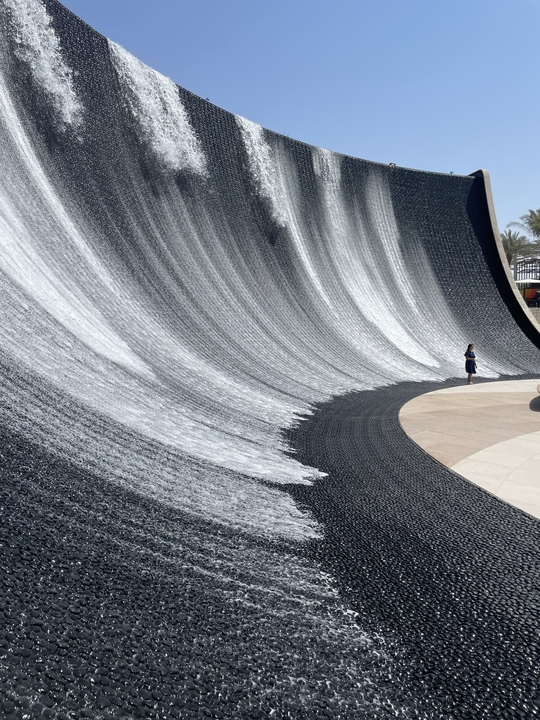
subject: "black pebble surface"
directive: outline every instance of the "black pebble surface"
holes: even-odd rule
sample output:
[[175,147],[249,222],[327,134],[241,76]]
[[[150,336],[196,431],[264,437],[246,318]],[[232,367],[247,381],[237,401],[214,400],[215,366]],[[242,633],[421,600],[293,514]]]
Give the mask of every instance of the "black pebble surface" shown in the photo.
[[340,591],[362,616],[363,625],[394,635],[406,649],[399,671],[404,685],[411,688],[414,696],[423,698],[421,716],[452,718],[535,718],[540,714],[540,522],[457,475],[426,454],[405,434],[398,420],[400,408],[413,397],[445,386],[430,384],[407,383],[371,392],[353,393],[323,405],[288,436],[299,460],[319,467],[329,474],[312,489],[291,488],[299,502],[305,503],[324,526],[326,535],[319,556],[339,579]]
[[[425,454],[405,435],[398,422],[399,407],[416,395],[442,386],[416,383],[344,396],[322,406],[288,435],[297,457],[329,473],[312,487],[288,487],[299,504],[310,509],[324,528],[325,538],[303,548],[306,562],[329,570],[362,629],[381,639],[380,652],[358,654],[357,678],[337,677],[341,644],[315,643],[311,632],[283,614],[283,602],[276,603],[276,616],[230,598],[219,583],[204,577],[194,562],[194,527],[180,514],[84,473],[5,432],[2,436],[1,528],[2,595],[0,651],[2,718],[202,717],[289,718],[421,717],[426,718],[533,718],[538,716],[540,523],[464,480]],[[283,553],[287,548],[244,538],[254,552]],[[191,538],[184,546],[183,564],[171,536]],[[222,546],[238,544],[242,538],[222,531]],[[287,677],[302,677],[304,685],[287,685]],[[216,531],[197,524],[197,537]],[[365,684],[368,676],[378,679],[376,688]],[[141,524],[154,531],[141,534]]]

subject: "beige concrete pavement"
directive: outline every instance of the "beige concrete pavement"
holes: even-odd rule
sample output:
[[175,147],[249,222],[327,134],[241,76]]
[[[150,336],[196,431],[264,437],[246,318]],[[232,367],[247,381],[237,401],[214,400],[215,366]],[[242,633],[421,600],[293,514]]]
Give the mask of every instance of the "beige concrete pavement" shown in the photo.
[[446,466],[497,496],[540,519],[540,396],[537,390],[540,379],[528,380],[493,382],[452,387],[419,396],[402,407],[399,417],[402,427],[419,446]]

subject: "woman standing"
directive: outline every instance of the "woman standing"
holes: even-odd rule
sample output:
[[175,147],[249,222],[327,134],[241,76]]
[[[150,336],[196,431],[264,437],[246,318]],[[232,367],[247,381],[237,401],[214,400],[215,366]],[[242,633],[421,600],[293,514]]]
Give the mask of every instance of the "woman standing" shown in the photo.
[[474,352],[474,344],[469,344],[466,351],[465,356],[466,360],[465,365],[465,370],[467,374],[467,384],[472,384],[472,375],[476,373],[476,356]]

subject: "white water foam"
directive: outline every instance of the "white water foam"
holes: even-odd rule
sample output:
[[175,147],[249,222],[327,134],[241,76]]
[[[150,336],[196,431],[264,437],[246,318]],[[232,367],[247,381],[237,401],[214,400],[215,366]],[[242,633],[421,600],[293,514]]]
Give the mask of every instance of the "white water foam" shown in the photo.
[[[96,288],[102,285],[111,288],[113,281],[106,269],[89,248],[46,175],[17,114],[3,76],[0,76],[0,136],[2,140],[2,164],[6,172],[0,182],[0,268],[17,283],[62,325],[96,352],[112,361],[141,374],[151,376],[151,371],[147,367],[114,332],[89,298],[84,296],[79,285],[68,279],[65,271],[71,264],[81,276],[87,275]],[[41,246],[45,240],[61,254],[53,265]]]
[[[313,149],[313,167],[322,188],[323,204],[326,231],[324,241],[330,250],[333,266],[339,274],[339,279],[349,291],[349,295],[355,305],[355,312],[365,317],[369,322],[385,339],[390,346],[412,359],[417,358],[422,365],[437,364],[425,349],[410,335],[399,314],[394,311],[388,300],[388,295],[385,291],[386,280],[378,270],[376,259],[370,256],[370,234],[363,225],[359,226],[359,218],[351,222],[341,190],[341,156],[322,149]],[[376,348],[380,344],[363,329],[362,334],[370,348]],[[395,373],[399,376],[399,369],[403,364],[403,358],[396,357],[390,362]],[[380,349],[388,359],[388,348]]]
[[[368,209],[374,234],[386,260],[386,273],[383,279],[379,263],[375,261],[373,267],[378,284],[386,283],[388,287],[394,287],[397,291],[399,307],[395,300],[390,301],[393,312],[405,319],[404,325],[408,328],[409,336],[422,346],[423,364],[428,365],[437,379],[445,379],[452,376],[452,366],[456,358],[463,358],[463,348],[468,345],[469,340],[457,323],[449,308],[440,286],[435,277],[424,249],[419,246],[415,248],[414,264],[406,262],[401,249],[401,238],[388,185],[379,174],[372,173],[366,188],[365,205]],[[495,378],[501,374],[512,373],[516,371],[512,363],[491,357],[485,350],[482,354],[482,372],[484,377]]]
[[124,96],[141,132],[144,141],[168,170],[175,171],[188,170],[202,176],[207,174],[206,161],[198,138],[190,123],[187,113],[181,101],[178,88],[174,82],[141,62],[119,45],[109,40],[110,55],[124,92]]
[[44,5],[38,0],[2,0],[10,12],[14,28],[14,37],[18,45],[17,56],[28,64],[34,81],[46,93],[54,107],[61,126],[79,127],[82,123],[83,108],[74,88],[72,71],[63,60],[60,43]]
[[236,120],[241,130],[244,144],[249,160],[250,172],[258,187],[261,195],[270,202],[273,218],[280,227],[287,228],[298,252],[301,266],[315,287],[319,298],[323,300],[330,311],[333,303],[327,295],[311,257],[307,239],[308,235],[301,226],[301,215],[295,206],[296,180],[293,167],[288,165],[286,156],[279,157],[267,141],[262,127],[237,115]]
[[[228,406],[238,405],[239,417],[250,411],[263,416],[274,409],[281,418],[287,405],[257,391],[249,392],[240,382],[217,371],[196,355],[177,337],[173,337],[130,291],[128,276],[122,288],[107,263],[111,256],[98,257],[93,249],[101,245],[74,210],[50,181],[14,106],[4,76],[0,74],[0,156],[5,172],[0,179],[0,221],[1,349],[27,378],[26,388],[3,389],[4,399],[19,411],[5,420],[12,428],[27,432],[28,418],[32,416],[32,437],[57,454],[70,457],[71,461],[144,494],[183,509],[187,513],[256,533],[299,539],[318,537],[317,525],[285,494],[256,482],[253,476],[276,482],[307,482],[316,472],[283,455],[278,447],[271,447],[267,431],[256,430],[248,421],[243,428],[234,419],[230,427],[212,426],[211,410],[183,407],[182,395],[195,391],[203,397],[219,396]],[[176,466],[167,465],[155,450],[146,453],[136,450],[149,439],[162,444],[164,454],[177,457]],[[65,397],[56,408],[55,401],[42,402],[39,377]],[[143,358],[131,348],[125,337],[145,338]],[[128,450],[120,441],[119,427],[139,437]],[[169,388],[164,369],[177,384]],[[80,409],[69,411],[73,399]],[[76,413],[67,422],[66,412]]]
[[264,129],[259,125],[240,116],[236,116],[236,121],[241,131],[248,157],[252,174],[261,195],[270,202],[273,218],[279,226],[284,227],[288,224],[286,195],[279,177],[279,172],[275,158],[264,136]]
[[[283,148],[272,148],[261,127],[242,118],[237,118],[249,160],[249,168],[262,196],[270,201],[274,216],[288,231],[298,255],[298,267],[305,275],[305,281],[321,316],[327,318],[339,340],[363,368],[362,377],[355,382],[341,380],[339,391],[375,387],[382,383],[365,370],[371,366],[377,372],[375,357],[385,354],[386,359],[382,373],[387,380],[424,379],[426,374],[418,366],[437,365],[437,361],[408,333],[399,316],[387,303],[384,277],[373,278],[378,274],[376,260],[369,255],[368,243],[364,245],[363,239],[368,240],[370,233],[364,227],[358,228],[359,218],[350,219],[340,186],[341,173],[339,156],[328,151],[313,149],[314,170],[322,186],[326,227],[313,229],[304,227],[302,202],[298,195],[296,177]],[[378,228],[371,235],[375,245],[380,247],[384,239],[394,251],[393,237]],[[328,360],[354,377],[356,362],[351,366],[334,356]],[[351,294],[344,298],[343,282]],[[359,317],[364,317],[368,323],[358,323]],[[385,339],[382,345],[379,334]]]
[[[389,189],[382,176],[373,170],[366,184],[365,195],[352,212],[343,195],[341,184],[341,156],[322,149],[313,149],[313,167],[321,185],[325,223],[324,243],[331,259],[330,266],[338,272],[338,286],[347,288],[356,315],[363,315],[385,340],[383,347],[369,328],[364,336],[370,348],[376,348],[387,368],[387,372],[393,381],[407,377],[411,379],[444,379],[456,374],[455,361],[461,356],[468,340],[455,321],[431,269],[426,255],[417,248],[414,268],[406,262],[401,249],[401,239]],[[482,372],[489,378],[515,370],[512,366],[483,354]],[[367,210],[367,223],[363,216],[362,209]],[[348,330],[354,338],[354,327]]]

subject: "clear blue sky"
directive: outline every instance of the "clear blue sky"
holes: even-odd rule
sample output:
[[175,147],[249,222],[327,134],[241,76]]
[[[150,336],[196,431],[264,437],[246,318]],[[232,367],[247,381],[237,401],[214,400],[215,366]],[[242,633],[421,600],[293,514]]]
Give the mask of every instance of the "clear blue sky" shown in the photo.
[[481,167],[490,170],[500,230],[527,210],[540,207],[540,91],[540,0],[64,0],[64,4],[90,25],[184,87],[226,109],[299,140],[358,157],[420,169],[467,174]]

